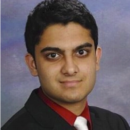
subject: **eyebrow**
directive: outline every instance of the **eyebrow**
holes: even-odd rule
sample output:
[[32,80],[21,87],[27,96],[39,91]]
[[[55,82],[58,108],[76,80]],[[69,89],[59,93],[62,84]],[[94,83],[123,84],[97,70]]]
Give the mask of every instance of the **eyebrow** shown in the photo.
[[[44,48],[40,51],[42,53],[48,51],[55,51],[59,53],[63,53],[65,51],[60,49],[61,48],[55,47],[46,47]],[[82,44],[78,46],[73,50],[76,50],[74,51],[79,50],[86,47],[92,47],[92,44],[90,43],[85,43],[83,44]]]
[[77,46],[75,50],[79,50],[86,47],[92,47],[92,44],[90,43],[84,43],[84,44]]
[[64,53],[62,52],[64,51],[56,47],[46,47],[42,49],[41,52],[42,53],[48,51],[55,51],[60,53]]

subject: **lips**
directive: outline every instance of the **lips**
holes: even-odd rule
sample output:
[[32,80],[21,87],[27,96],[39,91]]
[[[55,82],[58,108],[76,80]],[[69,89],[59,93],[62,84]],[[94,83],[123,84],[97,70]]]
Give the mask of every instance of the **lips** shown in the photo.
[[70,81],[62,81],[60,82],[63,86],[68,87],[75,87],[82,81],[80,80],[74,80]]

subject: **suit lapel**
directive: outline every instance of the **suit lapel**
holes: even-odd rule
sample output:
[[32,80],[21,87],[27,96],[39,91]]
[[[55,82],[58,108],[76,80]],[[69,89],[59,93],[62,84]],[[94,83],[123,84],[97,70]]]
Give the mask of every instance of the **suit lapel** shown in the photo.
[[92,123],[92,130],[108,130],[107,126],[105,121],[100,119],[101,118],[97,117],[96,116],[94,113],[90,112]]
[[[41,97],[38,97],[35,91],[36,90],[34,90],[25,105],[25,108],[31,115],[35,120],[37,124],[39,124],[43,129],[48,130],[74,130],[74,127],[71,126],[62,118],[54,111],[43,102],[40,98]],[[107,126],[106,122],[102,120],[97,116],[96,115],[93,110],[92,112],[90,108],[90,113],[92,122],[92,126],[93,130],[108,130],[107,127]]]
[[55,123],[54,128],[53,130],[74,130],[74,127],[70,126],[67,122],[59,118]]
[[73,127],[71,126],[62,118],[54,111],[43,102],[37,95],[35,91],[33,91],[31,95],[25,105],[25,107],[27,110],[35,120],[39,125],[40,123],[40,126],[46,130],[73,130]]

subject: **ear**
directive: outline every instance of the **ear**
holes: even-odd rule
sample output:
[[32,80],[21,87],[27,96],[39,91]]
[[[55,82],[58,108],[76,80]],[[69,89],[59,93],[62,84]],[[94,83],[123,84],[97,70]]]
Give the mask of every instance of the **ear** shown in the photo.
[[25,60],[28,67],[32,75],[33,76],[37,76],[38,75],[36,67],[35,61],[32,55],[28,53],[25,55]]
[[96,52],[96,70],[98,71],[100,68],[100,61],[102,54],[102,49],[99,47],[97,47]]

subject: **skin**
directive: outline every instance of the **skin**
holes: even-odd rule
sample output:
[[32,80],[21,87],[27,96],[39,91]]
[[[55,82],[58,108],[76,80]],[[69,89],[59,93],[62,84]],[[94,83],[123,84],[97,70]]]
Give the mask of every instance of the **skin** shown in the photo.
[[38,76],[43,91],[46,96],[55,102],[64,107],[72,112],[77,115],[81,114],[86,104],[86,98],[88,95],[92,90],[94,86],[96,78],[96,71],[99,70],[99,65],[101,54],[101,48],[98,47],[95,52],[94,42],[90,34],[89,30],[76,23],[72,22],[71,22],[66,25],[58,24],[57,24],[49,26],[44,32],[41,37],[39,44],[35,46],[35,62],[30,53],[25,56],[26,62],[29,68],[32,75],[34,76]]

